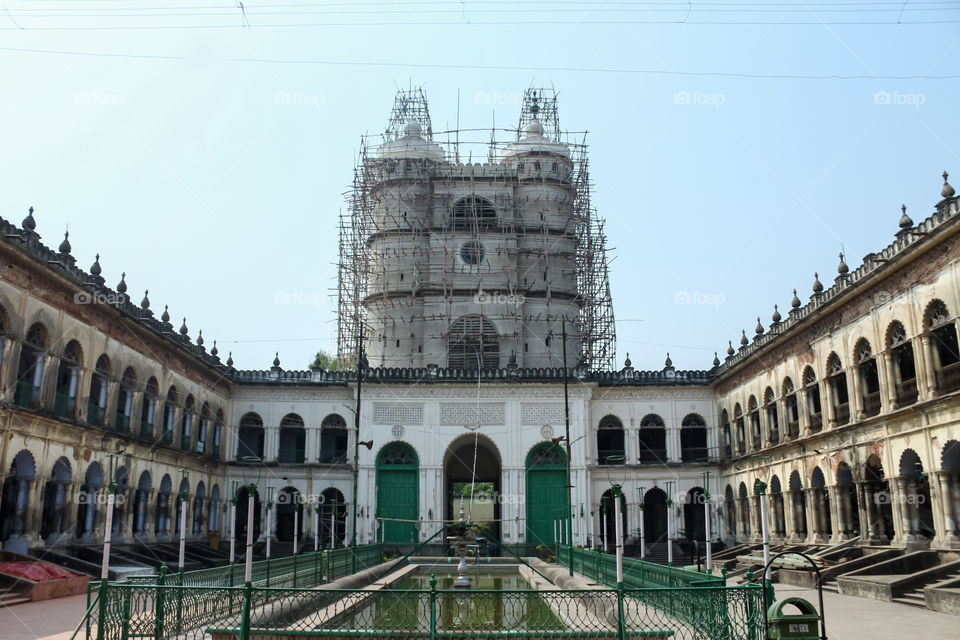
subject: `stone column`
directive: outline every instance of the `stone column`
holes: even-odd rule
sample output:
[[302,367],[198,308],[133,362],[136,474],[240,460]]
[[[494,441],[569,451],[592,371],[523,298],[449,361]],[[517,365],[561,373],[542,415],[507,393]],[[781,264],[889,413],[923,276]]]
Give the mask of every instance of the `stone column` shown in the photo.
[[812,488],[802,489],[803,497],[803,504],[805,511],[807,530],[807,541],[813,543],[817,542],[817,537],[819,530],[819,519],[818,517],[819,511],[816,506],[815,493]]
[[836,519],[832,517],[829,529],[827,521],[831,511],[835,508],[835,500],[828,505],[827,499],[829,495],[826,489],[814,489],[812,496],[815,503],[815,509],[817,513],[817,539],[820,541],[828,541],[832,532],[832,526]]
[[800,422],[798,432],[800,437],[811,435],[813,432],[811,426],[812,414],[810,410],[807,387],[803,386],[796,392],[798,403],[798,411]]
[[928,333],[920,337],[920,349],[915,349],[915,363],[917,375],[919,400],[924,400],[937,397],[936,380],[935,372],[936,366],[936,359],[933,353],[930,336]]
[[[948,490],[948,494],[945,500],[949,503],[954,525],[953,535],[960,543],[960,473],[954,471],[949,475]],[[953,544],[953,539],[950,543]]]
[[833,428],[837,425],[836,418],[836,413],[834,403],[834,394],[830,378],[823,378],[817,383],[821,385],[821,413],[823,421],[823,428]]
[[896,388],[896,383],[897,379],[893,361],[892,352],[888,350],[877,355],[879,361],[878,372],[880,376],[882,412],[895,411],[898,407]]
[[869,542],[873,541],[878,537],[874,529],[874,507],[870,487],[866,482],[858,484],[859,495],[858,508],[861,524],[861,536],[863,541]]
[[861,387],[860,365],[855,365],[850,368],[850,386],[848,390],[850,422],[859,421],[865,418],[864,401],[863,395],[865,390]]
[[906,478],[899,477],[894,479],[896,488],[896,493],[894,497],[895,513],[898,514],[901,526],[903,542],[913,542],[916,538],[914,525],[908,499],[909,484]]
[[844,538],[843,533],[846,527],[844,522],[843,511],[841,504],[839,488],[837,485],[826,487],[825,493],[829,498],[830,521],[831,529],[827,534],[831,541],[839,541]]

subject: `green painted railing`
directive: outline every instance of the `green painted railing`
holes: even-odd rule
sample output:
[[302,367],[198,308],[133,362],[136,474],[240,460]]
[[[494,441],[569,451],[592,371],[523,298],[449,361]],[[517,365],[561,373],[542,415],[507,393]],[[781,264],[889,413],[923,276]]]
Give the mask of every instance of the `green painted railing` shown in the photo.
[[[703,573],[690,569],[668,566],[628,557],[623,557],[624,586],[630,588],[664,587],[669,588],[696,586],[723,586],[724,578]],[[568,567],[572,564],[575,571],[596,581],[611,587],[616,587],[616,555],[557,544],[557,558],[560,563]]]
[[[610,589],[541,591],[437,590],[434,584],[429,590],[351,590],[238,587],[184,587],[117,582],[104,584],[91,616],[97,617],[87,636],[92,640],[129,640],[137,638],[192,640],[261,640],[303,637],[332,638],[375,637],[431,639],[461,637],[488,638],[597,638],[623,640],[629,638],[699,640],[762,640],[762,595],[759,586],[719,586],[684,589]],[[668,599],[670,592],[683,595],[688,608],[701,614],[691,621],[682,621],[647,603]]]

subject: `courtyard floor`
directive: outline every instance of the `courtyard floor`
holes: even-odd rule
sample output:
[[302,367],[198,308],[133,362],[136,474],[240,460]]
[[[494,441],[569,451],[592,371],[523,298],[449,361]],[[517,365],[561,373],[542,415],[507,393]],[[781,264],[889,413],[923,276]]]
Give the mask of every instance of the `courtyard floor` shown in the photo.
[[[960,636],[960,617],[934,612],[897,603],[889,603],[826,592],[824,596],[827,618],[827,635],[830,640],[900,640],[913,637],[918,640],[954,640]],[[85,609],[86,595],[58,599],[0,608],[0,637],[4,640],[68,640]],[[816,591],[790,585],[776,585],[777,599],[795,596],[807,599],[816,606]]]

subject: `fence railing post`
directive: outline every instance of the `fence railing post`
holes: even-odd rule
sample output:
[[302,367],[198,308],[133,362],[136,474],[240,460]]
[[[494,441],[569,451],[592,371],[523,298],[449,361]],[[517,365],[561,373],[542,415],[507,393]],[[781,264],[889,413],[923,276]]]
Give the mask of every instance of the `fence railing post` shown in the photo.
[[293,558],[293,587],[296,588],[297,586],[297,560],[296,549]]
[[431,574],[431,577],[429,581],[430,587],[430,640],[436,640],[436,603],[437,599],[436,588],[436,579],[435,574]]
[[164,622],[165,612],[164,608],[166,592],[164,588],[168,569],[165,563],[161,565],[159,577],[157,583],[155,603],[156,608],[155,615],[155,636],[156,640],[161,640],[164,636]]
[[251,623],[250,618],[252,594],[252,582],[246,582],[244,586],[244,599],[241,617],[240,635],[240,640],[249,640],[250,634],[250,627]]
[[183,630],[182,621],[184,574],[183,568],[181,566],[178,572],[177,604],[176,621],[176,632],[180,634]]
[[132,591],[133,585],[125,585],[121,590],[121,596],[123,599],[123,604],[122,608],[123,614],[122,630],[121,635],[121,640],[127,640],[129,636],[129,627],[131,623],[131,609]]
[[626,629],[624,605],[624,597],[623,584],[618,582],[617,586],[618,614],[618,634],[619,640],[626,640]]

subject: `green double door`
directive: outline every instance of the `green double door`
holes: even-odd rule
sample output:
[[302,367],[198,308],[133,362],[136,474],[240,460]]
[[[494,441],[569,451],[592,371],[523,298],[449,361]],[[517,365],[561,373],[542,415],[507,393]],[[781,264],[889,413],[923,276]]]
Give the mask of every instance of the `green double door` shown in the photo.
[[532,450],[528,456],[526,468],[526,541],[528,545],[553,544],[556,540],[556,521],[567,517],[566,458],[559,446],[545,443]]
[[392,443],[384,448],[378,456],[376,478],[377,502],[377,516],[382,518],[383,542],[389,544],[414,544],[418,542],[417,530],[415,524],[418,518],[419,465],[416,454],[412,448],[403,443]]

